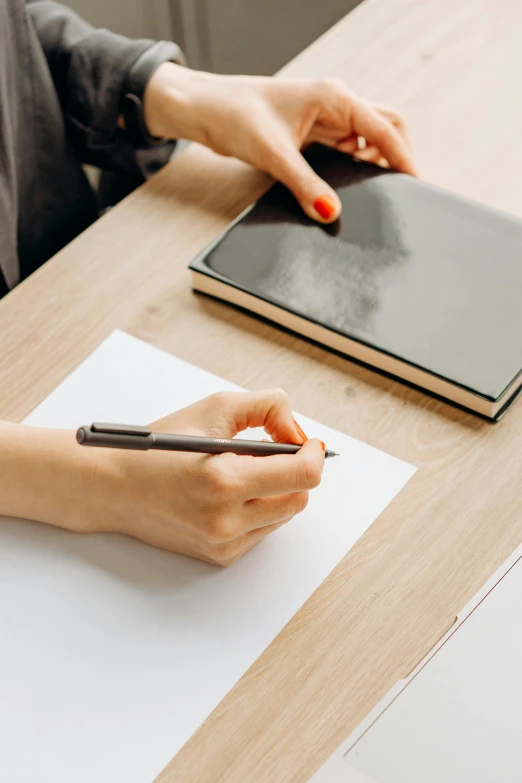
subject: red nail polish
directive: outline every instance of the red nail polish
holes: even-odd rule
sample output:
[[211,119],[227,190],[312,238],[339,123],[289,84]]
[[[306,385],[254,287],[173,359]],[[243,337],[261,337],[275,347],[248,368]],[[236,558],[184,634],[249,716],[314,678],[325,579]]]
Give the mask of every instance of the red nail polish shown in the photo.
[[309,439],[308,438],[298,423],[294,420],[294,425],[299,435],[303,440],[303,441],[307,441]]
[[336,210],[336,204],[330,196],[325,195],[320,197],[315,200],[313,205],[318,214],[324,219],[328,219],[332,217]]

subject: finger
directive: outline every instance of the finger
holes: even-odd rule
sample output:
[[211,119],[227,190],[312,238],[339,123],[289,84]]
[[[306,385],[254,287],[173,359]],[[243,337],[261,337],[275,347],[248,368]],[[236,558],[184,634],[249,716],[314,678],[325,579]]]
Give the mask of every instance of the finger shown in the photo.
[[348,144],[356,148],[358,137],[353,134],[343,135],[337,127],[327,128],[320,126],[313,130],[313,143],[318,143],[335,149],[340,144]]
[[245,500],[276,496],[309,490],[315,488],[320,482],[324,465],[324,450],[323,445],[319,440],[311,439],[306,442],[297,454],[291,455],[277,455],[266,457],[243,457],[237,460],[235,474],[242,488],[241,492]]
[[239,539],[216,546],[213,550],[211,555],[206,555],[201,558],[218,565],[227,566],[231,565],[250,550],[263,539],[280,528],[289,521],[289,519],[284,521],[248,532],[246,535]]
[[277,151],[272,157],[267,169],[271,175],[283,183],[293,193],[305,212],[311,219],[324,223],[330,223],[339,217],[341,210],[341,203],[335,191],[323,180],[316,174],[297,148],[287,147]]
[[392,107],[383,104],[371,102],[371,106],[374,108],[394,125],[402,136],[409,147],[412,151],[412,146],[411,139],[406,119],[402,113]]
[[357,136],[354,135],[346,137],[346,138],[336,142],[334,146],[340,151],[348,154],[352,154],[359,149],[359,141]]
[[395,126],[384,116],[368,104],[358,99],[354,99],[352,108],[354,128],[359,135],[364,136],[368,143],[379,148],[383,157],[387,159],[392,167],[399,171],[416,176],[417,170],[410,150],[404,139]]
[[377,163],[381,160],[382,156],[381,151],[374,145],[369,145],[365,148],[357,151],[354,154],[355,157],[366,162]]
[[288,397],[281,388],[254,392],[226,392],[215,394],[183,410],[181,414],[188,425],[213,437],[231,438],[249,427],[263,427],[273,441],[301,444],[306,440],[306,435],[295,420]]
[[287,521],[304,510],[308,502],[308,491],[303,491],[284,495],[269,497],[257,498],[246,502],[243,507],[244,513],[244,522],[247,529],[253,530]]

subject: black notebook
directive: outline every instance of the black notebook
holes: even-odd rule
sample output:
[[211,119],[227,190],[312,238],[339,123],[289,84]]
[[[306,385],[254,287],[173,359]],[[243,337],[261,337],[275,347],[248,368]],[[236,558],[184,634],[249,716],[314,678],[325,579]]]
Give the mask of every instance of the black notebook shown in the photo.
[[336,190],[344,207],[340,220],[329,226],[318,225],[306,217],[291,194],[278,183],[242,215],[191,264],[194,288],[237,305],[321,344],[489,418],[498,418],[522,387],[522,221],[454,195],[410,177],[367,164],[326,148],[314,147],[308,155],[311,164]]

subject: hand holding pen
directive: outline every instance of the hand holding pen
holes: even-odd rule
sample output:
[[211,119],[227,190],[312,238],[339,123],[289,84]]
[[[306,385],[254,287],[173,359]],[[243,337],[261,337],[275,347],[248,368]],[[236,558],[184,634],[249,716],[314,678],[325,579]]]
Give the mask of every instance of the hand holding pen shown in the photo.
[[[102,511],[114,530],[127,533],[155,546],[224,565],[232,563],[268,534],[287,522],[307,506],[309,491],[319,484],[325,460],[325,448],[317,439],[308,440],[294,419],[288,399],[281,391],[221,393],[207,398],[152,424],[149,429],[99,425],[81,428],[77,438],[86,445],[95,442],[106,447],[80,450],[95,455],[106,464],[111,478],[111,501]],[[263,427],[274,442],[233,441],[238,433],[251,427]],[[252,456],[252,452],[266,454],[261,458]],[[177,434],[173,442],[171,433]]]

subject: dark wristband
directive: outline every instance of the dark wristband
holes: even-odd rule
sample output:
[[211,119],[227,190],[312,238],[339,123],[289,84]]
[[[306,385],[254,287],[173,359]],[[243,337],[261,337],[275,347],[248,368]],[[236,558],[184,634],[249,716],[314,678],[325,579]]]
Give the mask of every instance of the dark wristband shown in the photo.
[[144,111],[144,94],[151,77],[160,65],[165,62],[174,62],[181,65],[185,64],[183,54],[177,45],[173,43],[160,41],[145,51],[137,60],[129,71],[125,84],[121,110],[127,135],[133,146],[137,149],[144,149],[164,144],[171,140],[164,138],[157,138],[150,135],[145,122]]

